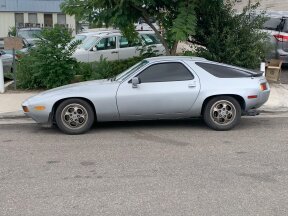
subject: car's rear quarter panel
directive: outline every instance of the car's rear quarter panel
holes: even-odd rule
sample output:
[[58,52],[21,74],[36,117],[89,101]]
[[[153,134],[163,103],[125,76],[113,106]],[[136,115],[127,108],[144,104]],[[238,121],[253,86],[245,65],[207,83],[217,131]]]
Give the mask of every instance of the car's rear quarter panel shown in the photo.
[[[252,77],[234,78],[219,78],[212,75],[200,67],[193,62],[188,63],[195,73],[196,73],[200,80],[201,87],[199,95],[190,113],[194,116],[200,116],[201,114],[202,107],[206,99],[217,96],[225,95],[236,96],[240,96],[245,102],[242,110],[246,111],[253,108],[257,108],[267,101],[270,92],[269,85],[267,91],[263,92],[260,91],[260,82],[266,82],[266,79],[263,77],[258,77],[250,78]],[[252,95],[257,95],[257,98],[253,99],[248,99],[248,96]]]

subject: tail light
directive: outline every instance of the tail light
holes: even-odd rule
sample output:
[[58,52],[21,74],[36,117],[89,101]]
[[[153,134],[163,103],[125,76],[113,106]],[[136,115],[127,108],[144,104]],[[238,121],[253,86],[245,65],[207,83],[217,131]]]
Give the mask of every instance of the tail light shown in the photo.
[[282,42],[288,42],[288,36],[287,35],[277,34],[273,36],[275,37],[277,41]]
[[264,91],[268,89],[267,84],[268,83],[261,83],[260,86],[261,91]]

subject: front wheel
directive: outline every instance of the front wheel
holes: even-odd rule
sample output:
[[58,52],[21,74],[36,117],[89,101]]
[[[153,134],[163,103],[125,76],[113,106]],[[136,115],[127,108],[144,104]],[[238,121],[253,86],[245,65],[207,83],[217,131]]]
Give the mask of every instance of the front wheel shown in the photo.
[[203,117],[206,124],[211,128],[215,130],[223,131],[232,129],[233,128],[240,122],[241,116],[241,108],[238,101],[235,98],[227,96],[220,96],[218,97],[212,98],[206,105],[204,109]]
[[92,108],[89,103],[83,100],[79,99],[67,99],[60,104],[56,110],[55,117],[56,123],[60,130],[67,134],[75,135],[84,133],[88,131],[91,127],[94,121],[94,113]]

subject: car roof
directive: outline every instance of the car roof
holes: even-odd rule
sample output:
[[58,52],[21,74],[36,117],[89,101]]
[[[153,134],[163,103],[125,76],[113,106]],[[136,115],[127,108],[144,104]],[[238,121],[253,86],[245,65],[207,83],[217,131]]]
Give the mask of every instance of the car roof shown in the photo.
[[160,57],[155,57],[147,58],[146,60],[150,62],[159,61],[173,61],[171,60],[176,61],[180,60],[193,61],[208,61],[205,58],[189,56],[158,56]]
[[[119,30],[115,30],[113,31],[104,31],[94,32],[94,34],[89,34],[90,36],[95,37],[101,35],[105,35],[118,36],[122,35],[121,31]],[[136,31],[140,34],[153,34],[156,32],[152,31]]]
[[94,35],[98,35],[108,33],[120,33],[120,31],[118,30],[101,30],[97,31],[85,32],[83,32],[76,35],[83,35],[87,36]]
[[30,28],[21,28],[17,31],[23,31],[36,30],[43,30],[40,28],[32,27]]

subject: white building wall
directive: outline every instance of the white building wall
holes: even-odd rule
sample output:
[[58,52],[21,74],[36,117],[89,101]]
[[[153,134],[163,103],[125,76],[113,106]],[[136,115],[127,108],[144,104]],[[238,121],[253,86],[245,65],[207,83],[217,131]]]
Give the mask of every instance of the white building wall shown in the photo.
[[66,15],[66,24],[67,24],[69,28],[73,30],[73,36],[75,36],[76,32],[76,25],[75,16]]
[[57,25],[57,13],[53,13],[52,15],[53,23],[53,27],[56,23]]
[[7,37],[8,35],[9,29],[10,27],[14,27],[15,25],[15,17],[14,13],[8,12],[0,12],[0,37]]
[[[0,37],[6,37],[8,36],[9,28],[15,26],[15,13],[13,12],[0,12]],[[66,24],[67,24],[69,28],[73,30],[73,35],[77,34],[76,33],[76,25],[75,16],[72,16],[66,15]],[[37,13],[37,23],[39,23],[42,28],[44,25],[44,13]],[[57,24],[57,13],[52,13],[53,19],[53,25]],[[24,14],[24,23],[28,23],[28,14],[26,11]]]
[[44,25],[44,13],[37,13],[37,23],[39,23],[41,27]]
[[24,23],[29,23],[28,17],[28,13],[24,13]]

